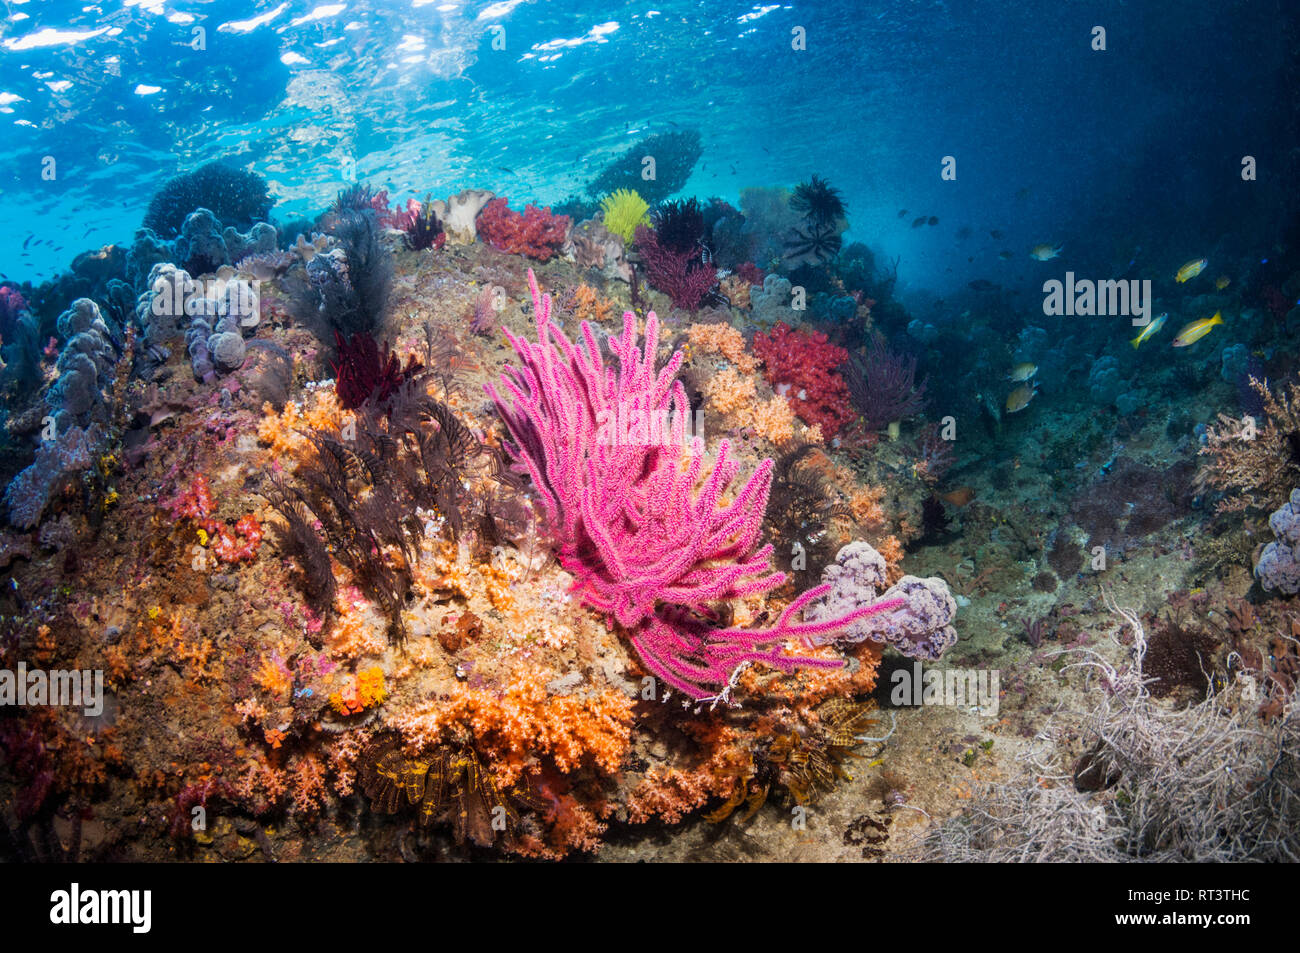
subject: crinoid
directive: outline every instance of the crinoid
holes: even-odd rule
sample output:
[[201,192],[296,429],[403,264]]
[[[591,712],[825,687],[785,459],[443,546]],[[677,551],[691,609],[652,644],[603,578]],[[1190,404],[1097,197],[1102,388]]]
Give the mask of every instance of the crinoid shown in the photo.
[[446,239],[442,224],[436,214],[430,199],[427,198],[420,211],[412,214],[408,227],[404,229],[403,241],[407,248],[413,250],[441,249]]
[[702,210],[697,199],[691,198],[686,200],[668,201],[661,203],[652,214],[656,234],[661,245],[678,255],[697,251],[704,239],[706,229]]
[[338,360],[331,365],[336,379],[335,389],[343,408],[355,410],[372,399],[379,407],[387,404],[403,382],[411,378],[425,366],[413,355],[408,355],[405,364],[385,341],[382,351],[368,334],[358,333],[346,339],[335,330],[335,343]]
[[833,698],[816,710],[816,723],[807,729],[777,732],[765,749],[760,749],[735,771],[735,784],[728,800],[704,817],[713,824],[728,819],[743,802],[747,809],[740,819],[742,823],[752,818],[767,800],[774,788],[781,788],[796,805],[805,806],[814,802],[824,792],[832,789],[837,779],[852,780],[842,763],[856,755],[855,748],[871,739],[864,736],[879,718],[874,701],[855,702],[846,698]]
[[815,444],[799,444],[780,455],[773,468],[773,478],[765,520],[767,536],[776,549],[774,555],[780,569],[794,574],[796,582],[801,589],[815,583],[822,568],[832,560],[839,543],[834,534],[835,523],[852,520],[852,511],[847,505],[836,499],[826,477],[809,465],[809,457],[820,450]]
[[530,790],[520,784],[503,793],[472,748],[453,745],[442,745],[419,757],[405,757],[396,737],[391,736],[372,744],[361,755],[359,773],[362,788],[376,813],[393,814],[409,806],[416,809],[419,825],[428,826],[440,821],[451,822],[458,846],[468,841],[479,847],[492,847],[498,834],[512,839],[519,824],[518,807],[540,810],[543,806]]
[[298,468],[292,480],[276,478],[267,496],[285,523],[280,535],[299,564],[310,594],[322,599],[332,591],[322,573],[330,554],[349,568],[364,592],[387,612],[395,642],[405,641],[402,607],[413,582],[412,568],[433,513],[439,517],[439,528],[453,541],[471,535],[470,546],[478,551],[509,537],[523,521],[493,490],[510,486],[512,477],[497,451],[482,442],[448,405],[425,393],[425,378],[417,376],[399,386],[381,408],[372,400],[359,408],[347,430],[318,430],[304,433],[316,452]]
[[839,253],[842,246],[842,237],[833,224],[810,222],[808,229],[795,229],[793,238],[787,242],[785,248],[787,256],[792,259],[811,257],[820,262],[829,260]]
[[790,208],[801,214],[813,225],[830,225],[846,215],[847,209],[839,190],[833,187],[824,179],[814,173],[808,182],[802,183],[795,188],[789,200]]
[[376,201],[380,194],[369,185],[365,183],[358,183],[340,191],[329,211],[338,216],[350,211],[375,211]]

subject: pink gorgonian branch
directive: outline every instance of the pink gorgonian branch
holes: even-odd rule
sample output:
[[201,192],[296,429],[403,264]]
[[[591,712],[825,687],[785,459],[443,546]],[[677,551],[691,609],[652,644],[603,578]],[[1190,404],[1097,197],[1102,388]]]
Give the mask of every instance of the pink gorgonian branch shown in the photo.
[[584,321],[577,345],[552,320],[550,295],[542,295],[530,270],[537,341],[506,333],[520,364],[505,370],[499,388],[487,387],[508,432],[508,450],[537,489],[546,523],[556,542],[559,558],[584,603],[609,615],[625,629],[647,669],[673,687],[701,700],[726,689],[737,667],[759,661],[786,671],[798,666],[836,667],[838,660],[783,654],[784,643],[839,631],[861,617],[897,608],[901,601],[865,606],[834,620],[793,622],[795,615],[827,589],[821,586],[799,596],[769,629],[721,629],[704,624],[713,604],[769,592],[787,579],[771,565],[772,547],[758,542],[772,477],[772,460],[765,460],[727,501],[740,469],[724,439],[708,472],[702,439],[686,439],[689,402],[676,375],[684,357],[679,351],[657,372],[658,320],[653,312],[646,316],[644,343],[637,348],[636,317],[626,311],[622,335],[607,342],[619,366],[607,367],[593,329]]

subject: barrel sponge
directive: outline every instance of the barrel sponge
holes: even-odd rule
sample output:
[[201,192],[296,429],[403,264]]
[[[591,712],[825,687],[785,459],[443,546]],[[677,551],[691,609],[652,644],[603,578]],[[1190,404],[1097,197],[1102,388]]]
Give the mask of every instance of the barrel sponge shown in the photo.
[[934,660],[957,641],[957,634],[951,623],[956,611],[956,602],[944,581],[937,577],[924,578],[905,576],[893,586],[881,592],[886,578],[885,559],[868,543],[856,540],[842,548],[833,563],[822,572],[822,583],[831,585],[831,592],[804,614],[809,622],[837,617],[878,601],[902,598],[906,605],[892,611],[866,617],[855,622],[843,634],[813,639],[823,643],[830,640],[858,642],[868,639],[886,644],[911,657]]
[[211,336],[207,342],[207,348],[210,353],[214,363],[219,370],[229,372],[242,367],[246,356],[246,350],[244,340],[240,334],[227,331],[222,331]]
[[1289,501],[1271,514],[1269,524],[1276,538],[1265,547],[1255,568],[1255,573],[1264,590],[1276,590],[1288,595],[1294,595],[1300,591],[1300,563],[1297,559],[1297,552],[1300,548],[1300,487],[1291,492]]
[[761,288],[751,288],[750,298],[753,320],[762,327],[771,327],[780,321],[793,326],[798,323],[799,317],[792,308],[792,283],[787,279],[777,274],[770,274],[765,277]]
[[66,478],[89,467],[103,437],[96,427],[86,431],[79,427],[73,427],[61,433],[56,439],[42,443],[38,449],[33,463],[14,478],[6,488],[3,499],[11,524],[21,530],[30,530],[38,524],[54,492]]

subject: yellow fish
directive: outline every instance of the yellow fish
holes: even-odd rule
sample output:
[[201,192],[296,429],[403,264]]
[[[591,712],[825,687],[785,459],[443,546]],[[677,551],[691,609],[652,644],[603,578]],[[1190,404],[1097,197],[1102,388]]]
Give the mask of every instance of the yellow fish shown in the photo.
[[1223,290],[1231,283],[1231,279],[1225,275],[1220,275],[1215,282],[1215,286],[1217,290]]
[[1208,265],[1208,260],[1203,258],[1198,260],[1193,260],[1186,263],[1179,269],[1174,277],[1177,283],[1184,283],[1198,276]]
[[1168,317],[1168,313],[1161,313],[1142,330],[1141,333],[1130,342],[1135,349],[1162,329]]
[[1036,394],[1038,384],[1025,383],[1011,392],[1008,396],[1005,403],[1005,409],[1008,414],[1021,411],[1030,403]]
[[1208,334],[1213,326],[1223,324],[1221,313],[1217,311],[1212,317],[1199,319],[1188,324],[1180,330],[1171,344],[1175,347],[1186,347],[1196,342]]
[[1024,362],[1014,366],[1010,372],[1006,379],[1013,382],[1024,382],[1030,380],[1036,373],[1038,369],[1037,365],[1030,362]]
[[1040,261],[1046,261],[1054,259],[1058,257],[1063,248],[1063,244],[1054,246],[1048,243],[1044,243],[1034,246],[1029,253],[1031,258]]

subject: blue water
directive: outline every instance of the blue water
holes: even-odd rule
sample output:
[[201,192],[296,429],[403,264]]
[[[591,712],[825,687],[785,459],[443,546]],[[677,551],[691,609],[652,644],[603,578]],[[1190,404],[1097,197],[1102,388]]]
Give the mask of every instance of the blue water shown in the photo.
[[[340,188],[357,180],[388,188],[396,200],[478,185],[522,201],[556,202],[579,190],[603,164],[649,132],[698,127],[705,152],[684,192],[735,200],[745,185],[793,185],[815,172],[829,179],[848,199],[852,240],[866,241],[883,259],[899,258],[900,294],[941,296],[977,277],[1013,287],[1030,279],[1027,248],[1042,241],[1065,245],[1071,268],[1114,275],[1136,256],[1162,269],[1202,255],[1248,256],[1273,243],[1296,199],[1295,34],[1283,2],[1207,3],[810,2],[757,5],[729,0],[618,2],[408,0],[404,2],[28,2],[9,0],[0,29],[0,211],[0,271],[11,280],[40,282],[67,267],[75,253],[131,238],[154,191],[169,175],[230,156],[269,179],[279,219],[319,212]],[[1242,183],[1238,164],[1247,153],[1258,159],[1259,181]],[[1107,28],[1107,50],[1089,49],[1094,25]],[[941,181],[940,162],[955,157],[957,181]],[[795,27],[807,30],[807,50],[790,48]],[[938,226],[910,227],[919,215],[939,217]],[[41,178],[49,156],[56,165],[53,182]]]

